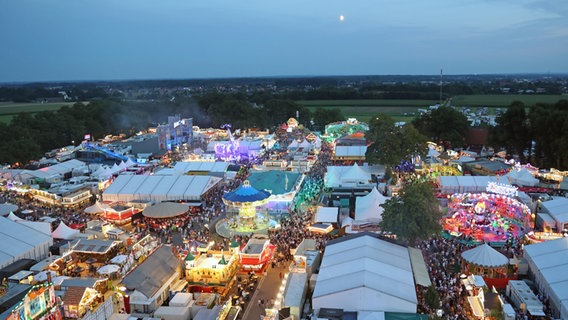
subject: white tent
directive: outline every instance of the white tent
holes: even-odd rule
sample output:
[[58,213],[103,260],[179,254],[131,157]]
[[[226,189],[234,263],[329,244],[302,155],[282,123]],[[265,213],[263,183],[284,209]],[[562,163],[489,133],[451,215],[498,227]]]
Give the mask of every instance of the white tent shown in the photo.
[[352,312],[363,310],[368,311],[408,312],[415,313],[418,304],[412,267],[408,248],[381,239],[370,233],[362,233],[357,235],[344,237],[329,241],[326,246],[319,273],[312,298],[313,309],[330,308],[336,308]]
[[313,148],[312,144],[305,139],[299,144],[298,148],[304,148],[302,149],[308,150]]
[[549,297],[551,304],[561,315],[557,318],[568,319],[568,273],[565,271],[568,270],[568,237],[547,241],[540,243],[528,245],[524,247],[524,257],[527,261],[534,278],[536,285],[544,296]]
[[0,269],[18,260],[25,258],[30,258],[40,261],[49,255],[49,248],[53,243],[53,238],[27,226],[0,216]]
[[539,182],[539,180],[532,175],[526,168],[522,168],[519,170],[517,170],[514,168],[504,176],[508,179],[509,183],[521,186],[536,186]]
[[97,201],[94,205],[88,207],[83,211],[86,213],[93,214],[104,213],[108,208],[109,210],[109,206],[103,203],[101,203]]
[[66,239],[64,240],[70,239],[74,239],[79,235],[80,231],[69,227],[62,221],[55,230],[51,234],[54,239]]
[[356,197],[355,214],[355,224],[359,224],[378,223],[382,220],[382,214],[384,209],[380,206],[388,199],[380,193],[374,187],[367,195],[360,197]]
[[315,217],[313,222],[315,223],[319,222],[320,223],[336,223],[338,222],[338,218],[339,208],[335,207],[318,207],[317,210]]
[[371,179],[371,175],[360,168],[358,164],[356,163],[348,169],[342,177],[341,180],[343,182],[363,182],[367,183]]
[[485,243],[472,249],[462,252],[462,258],[470,263],[480,266],[487,267],[499,267],[504,266],[508,264],[509,260],[506,256],[502,254],[490,246],[486,243]]
[[288,149],[294,149],[299,148],[299,144],[297,140],[293,140],[293,142],[289,144]]
[[11,211],[7,217],[9,219],[13,221],[22,221],[25,219],[22,219],[17,216],[12,212]]
[[105,265],[97,269],[97,273],[103,275],[107,275],[118,272],[120,270],[120,266],[113,264],[108,264],[110,265]]
[[17,205],[9,203],[1,203],[0,206],[0,215],[5,216],[14,211],[18,210],[19,207]]

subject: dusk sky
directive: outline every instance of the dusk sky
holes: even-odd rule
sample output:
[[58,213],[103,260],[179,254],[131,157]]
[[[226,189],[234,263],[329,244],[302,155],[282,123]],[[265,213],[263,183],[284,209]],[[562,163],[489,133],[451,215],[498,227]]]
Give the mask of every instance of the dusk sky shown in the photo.
[[160,79],[311,75],[438,74],[442,67],[447,74],[530,73],[568,73],[568,0],[257,0],[0,0],[0,82],[73,80]]

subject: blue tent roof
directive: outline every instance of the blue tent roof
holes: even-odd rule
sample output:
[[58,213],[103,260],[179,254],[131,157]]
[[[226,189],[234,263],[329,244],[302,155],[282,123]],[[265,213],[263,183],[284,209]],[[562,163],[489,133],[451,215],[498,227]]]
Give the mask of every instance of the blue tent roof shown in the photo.
[[263,200],[271,196],[270,192],[263,190],[257,190],[251,186],[247,179],[240,187],[233,191],[229,192],[222,197],[226,200],[233,202],[251,202]]

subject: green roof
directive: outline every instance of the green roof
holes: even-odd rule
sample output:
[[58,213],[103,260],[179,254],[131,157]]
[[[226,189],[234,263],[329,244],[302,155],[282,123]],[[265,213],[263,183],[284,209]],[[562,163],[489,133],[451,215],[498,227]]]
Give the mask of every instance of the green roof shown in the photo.
[[240,246],[239,245],[235,239],[233,239],[230,245],[231,248],[235,248]]
[[271,171],[259,172],[255,172],[251,174],[248,178],[250,182],[251,186],[258,190],[266,190],[270,191],[274,195],[279,195],[288,193],[292,191],[296,181],[300,178],[301,174],[299,173],[285,171],[275,170],[269,170]]
[[185,259],[185,261],[191,261],[195,259],[195,258],[189,251]]
[[220,261],[219,260],[219,264],[224,265],[228,264],[227,263],[223,254],[222,257]]

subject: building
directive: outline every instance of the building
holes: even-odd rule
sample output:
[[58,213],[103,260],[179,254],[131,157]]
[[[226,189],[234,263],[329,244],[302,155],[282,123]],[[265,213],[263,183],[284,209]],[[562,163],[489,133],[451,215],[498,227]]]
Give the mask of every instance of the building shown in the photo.
[[171,150],[182,145],[191,143],[193,135],[193,118],[181,119],[180,114],[175,116],[169,116],[166,124],[157,125],[156,132],[158,136],[158,145],[160,150]]
[[540,212],[538,213],[539,219],[543,221],[543,225],[544,229],[554,232],[565,232],[568,228],[568,198],[562,197],[553,197],[551,200],[540,202]]
[[336,239],[328,242],[323,257],[312,298],[312,306],[316,314],[322,309],[331,308],[341,309],[347,312],[358,312],[363,311],[416,313],[418,302],[415,283],[428,283],[430,279],[416,279],[413,270],[414,265],[424,265],[423,257],[412,254],[407,247],[383,239],[376,234],[365,232]]
[[185,259],[185,272],[186,278],[190,286],[213,286],[218,287],[222,292],[233,281],[238,269],[239,257],[237,252],[215,252],[209,251],[194,257],[189,251]]
[[131,314],[147,315],[152,313],[169,298],[170,291],[173,291],[180,286],[182,275],[182,267],[181,263],[173,253],[171,247],[167,246],[162,246],[157,249],[139,265],[124,277],[122,282],[126,288],[126,293],[128,296],[124,303],[129,303]]

